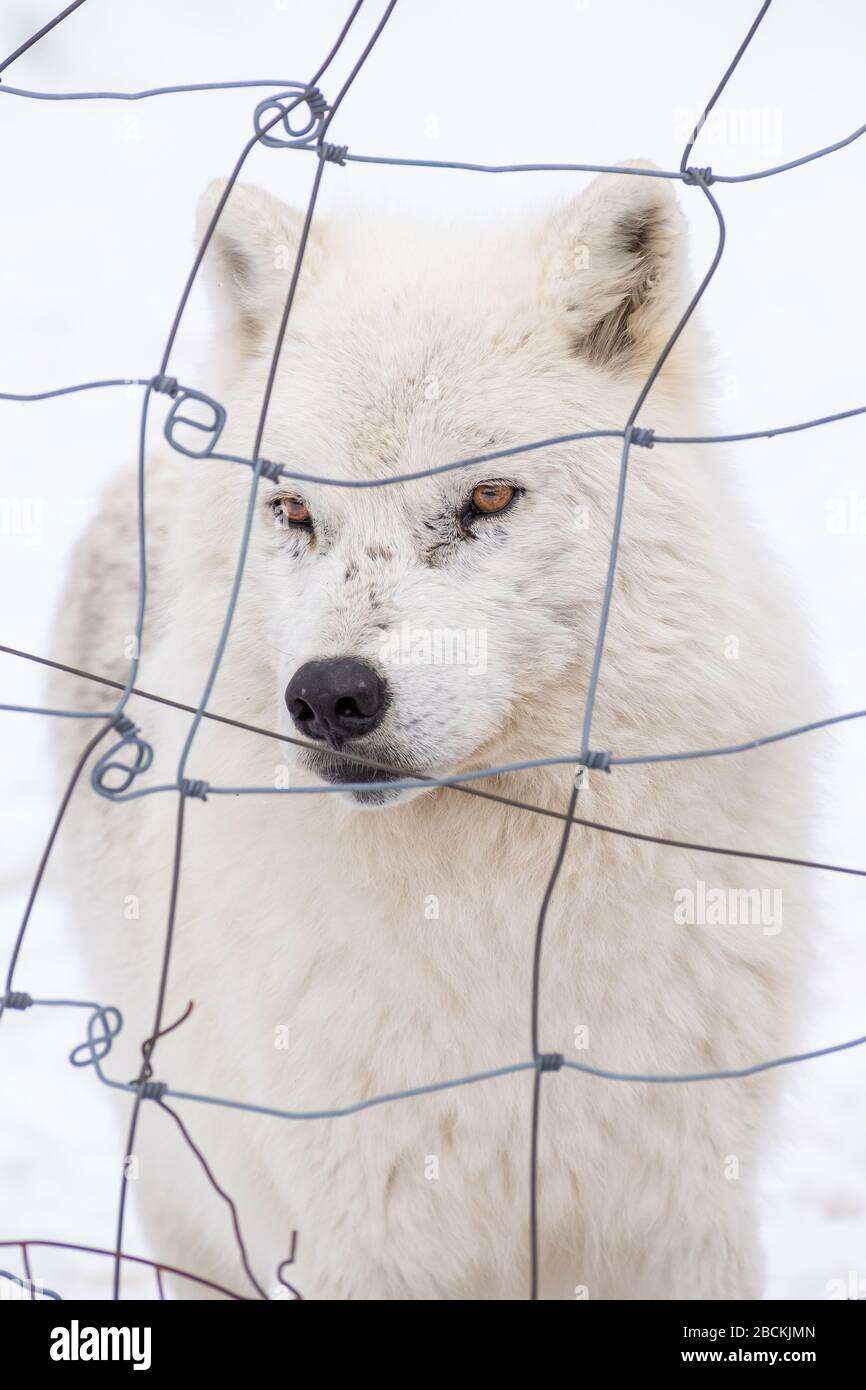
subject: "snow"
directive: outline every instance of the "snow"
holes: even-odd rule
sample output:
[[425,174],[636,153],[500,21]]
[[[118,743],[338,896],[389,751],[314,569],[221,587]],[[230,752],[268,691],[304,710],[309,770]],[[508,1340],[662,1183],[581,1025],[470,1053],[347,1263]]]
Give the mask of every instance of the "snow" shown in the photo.
[[[0,385],[24,392],[93,378],[152,374],[191,258],[194,204],[207,179],[227,172],[249,133],[259,93],[247,90],[157,98],[148,102],[50,103],[0,96],[3,142]],[[686,126],[709,94],[753,17],[754,0],[715,6],[539,0],[532,6],[486,0],[471,6],[400,5],[330,132],[357,152],[494,162],[594,160],[603,164],[641,155],[676,168]],[[856,146],[775,179],[716,189],[729,223],[728,250],[704,304],[720,353],[718,416],[731,431],[803,419],[860,404],[864,398],[860,307],[865,300],[863,146]],[[348,0],[302,4],[295,0],[156,0],[112,6],[91,0],[5,74],[5,84],[60,91],[266,76],[299,79],[314,70],[348,12]],[[8,1016],[1,1030],[0,1239],[26,1235],[112,1245],[120,1148],[100,1086],[64,1061],[83,1034],[78,1010],[46,1010]],[[119,389],[35,405],[1,404],[3,528],[0,547],[1,641],[47,656],[49,619],[62,587],[66,559],[103,486],[134,447],[139,392]],[[738,456],[763,533],[791,574],[796,596],[820,638],[815,655],[833,689],[828,714],[862,706],[866,664],[862,632],[866,538],[862,420],[743,447]],[[761,1204],[771,1296],[826,1298],[841,1280],[855,1292],[866,1275],[866,1117],[862,1097],[866,1052],[854,1051],[791,1069]],[[863,14],[855,3],[792,0],[771,10],[692,162],[725,171],[764,168],[838,139],[862,122]],[[508,215],[582,187],[582,175],[532,174],[501,177],[355,165],[330,172],[323,185],[322,215],[345,199],[428,210],[451,217]],[[10,942],[53,814],[44,720],[7,713],[0,722],[0,778],[6,808],[0,878],[0,948]],[[825,875],[819,1003],[803,1017],[800,1044],[817,1047],[865,1032],[863,882]],[[854,723],[823,739],[823,819],[816,854],[843,864],[866,865],[862,829],[863,726]],[[75,998],[84,989],[59,900],[46,892],[34,916],[19,987]],[[106,1297],[110,1262],[54,1253],[34,1259],[37,1273],[67,1296]],[[304,201],[313,165],[308,156],[257,148],[247,174],[295,204]],[[0,24],[0,47],[5,53],[56,11],[56,0],[8,0]],[[3,657],[3,700],[41,702],[40,669]],[[710,261],[716,227],[703,198],[683,193],[699,268]],[[203,305],[195,293],[172,369],[181,375],[202,340]],[[332,95],[371,28],[364,15],[324,89]],[[152,1275],[132,1271],[124,1293],[153,1295]],[[840,535],[828,525],[833,507],[847,507],[854,522]],[[21,1270],[17,1252],[0,1250],[0,1267]],[[132,1216],[126,1247],[146,1251]]]

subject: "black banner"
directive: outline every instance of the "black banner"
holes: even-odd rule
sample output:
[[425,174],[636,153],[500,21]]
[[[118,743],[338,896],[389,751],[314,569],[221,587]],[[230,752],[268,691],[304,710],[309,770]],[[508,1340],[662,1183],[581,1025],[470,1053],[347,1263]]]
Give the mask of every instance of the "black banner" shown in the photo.
[[[47,1300],[4,1300],[0,1307],[3,1322],[4,1372],[7,1377],[40,1375],[62,1384],[70,1375],[92,1377],[103,1371],[147,1375],[189,1370],[270,1377],[279,1365],[290,1376],[296,1356],[320,1349],[321,1370],[333,1374],[337,1341],[332,1335],[323,1342],[318,1326],[306,1327],[307,1307],[289,1300],[271,1314],[209,1302],[72,1303]],[[810,1366],[831,1373],[851,1365],[862,1345],[864,1330],[863,1305],[849,1302],[690,1303],[577,1302],[558,1325],[568,1342],[576,1371],[598,1364],[612,1371],[666,1371],[673,1368]],[[453,1366],[455,1347],[442,1339],[442,1314],[437,1314],[424,1345],[423,1372],[433,1367],[430,1351],[441,1347],[444,1373]],[[478,1326],[473,1339],[475,1355],[498,1361],[497,1348]],[[380,1329],[368,1323],[365,1328],[368,1356]],[[514,1324],[510,1323],[502,1345],[512,1357]],[[394,1348],[389,1337],[388,1363],[394,1365]],[[413,1370],[400,1352],[404,1375]]]

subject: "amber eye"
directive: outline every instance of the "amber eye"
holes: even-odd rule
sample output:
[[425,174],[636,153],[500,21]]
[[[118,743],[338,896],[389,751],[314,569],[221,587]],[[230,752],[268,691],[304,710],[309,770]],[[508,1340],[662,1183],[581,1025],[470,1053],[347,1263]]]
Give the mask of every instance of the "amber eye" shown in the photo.
[[510,484],[499,482],[486,482],[479,485],[472,491],[471,498],[472,506],[478,512],[489,515],[503,511],[513,499],[517,489]]
[[302,498],[294,496],[281,496],[273,499],[271,506],[277,525],[283,528],[293,526],[309,527],[311,523],[311,515],[308,507]]

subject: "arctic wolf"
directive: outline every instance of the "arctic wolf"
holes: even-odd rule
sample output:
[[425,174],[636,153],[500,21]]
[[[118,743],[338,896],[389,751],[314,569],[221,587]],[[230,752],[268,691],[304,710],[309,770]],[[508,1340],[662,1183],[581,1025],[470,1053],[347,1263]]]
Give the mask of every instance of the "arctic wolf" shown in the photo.
[[[203,722],[186,773],[216,786],[280,788],[271,795],[188,800],[165,1025],[193,1012],[156,1046],[154,1077],[179,1090],[294,1111],[317,1111],[530,1059],[531,956],[537,915],[558,845],[575,768],[551,767],[479,781],[476,788],[547,809],[548,817],[451,788],[396,790],[351,756],[427,777],[577,751],[610,540],[621,441],[596,439],[555,445],[392,486],[366,489],[262,480],[237,612],[209,708],[305,742],[307,748]],[[355,481],[420,470],[543,438],[621,426],[691,292],[685,223],[668,180],[603,174],[581,196],[522,224],[463,234],[356,219],[313,226],[260,451],[293,471]],[[235,1199],[254,1275],[271,1297],[297,1231],[293,1286],[317,1299],[517,1299],[527,1294],[531,1070],[330,1119],[283,1119],[191,1102],[175,1103],[219,1182]],[[575,826],[548,917],[541,972],[540,1049],[608,1070],[660,1074],[737,1068],[781,1054],[789,1043],[810,910],[803,873],[758,861],[675,849]],[[729,460],[716,448],[633,449],[622,548],[591,743],[619,754],[717,747],[816,717],[820,702],[792,599],[737,495]],[[651,1086],[560,1071],[542,1079],[539,1160],[541,1297],[751,1299],[762,1293],[754,1184],[774,1104],[770,1079]],[[66,829],[66,876],[96,997],[121,1009],[126,1024],[104,1066],[117,1080],[135,1076],[152,1024],[168,905],[177,796],[168,792],[112,806],[83,783]],[[150,589],[139,686],[196,705],[215,649],[237,560],[251,471],[234,463],[190,460],[160,444],[147,460]],[[608,826],[736,849],[797,852],[811,805],[802,744],[788,743],[734,757],[588,772],[577,814]],[[224,450],[249,457],[302,218],[265,192],[244,185],[233,190],[203,265],[214,309],[213,358],[198,382],[228,408]],[[255,1297],[241,1267],[229,1215],[166,1114],[143,1102],[132,1193],[157,1257]],[[134,471],[115,484],[77,554],[54,644],[77,664],[122,679],[136,604]],[[690,326],[653,389],[639,422],[667,435],[712,431],[702,335]],[[780,932],[746,919],[684,921],[680,903],[702,881],[734,901],[737,890],[781,895]],[[190,716],[135,699],[129,710],[157,755],[142,785],[173,781]],[[54,698],[95,707],[105,693],[58,676]],[[201,202],[200,235],[221,190],[211,185]]]

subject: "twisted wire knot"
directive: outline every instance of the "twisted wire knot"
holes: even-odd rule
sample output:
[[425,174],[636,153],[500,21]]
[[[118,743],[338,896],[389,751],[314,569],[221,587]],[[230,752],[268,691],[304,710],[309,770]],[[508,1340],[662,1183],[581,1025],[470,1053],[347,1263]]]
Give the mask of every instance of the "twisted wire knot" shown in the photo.
[[158,374],[151,378],[150,386],[156,392],[166,394],[173,397],[176,395],[178,388],[178,381],[176,377]]
[[[138,727],[124,715],[119,715],[114,723],[120,738],[97,761],[91,773],[91,784],[97,793],[110,799],[127,791],[138,776],[149,769],[153,760],[154,752],[152,745],[139,737]],[[118,760],[117,755],[127,747],[134,749],[134,759],[131,765]],[[107,779],[110,773],[119,773],[119,780],[112,785]]]
[[581,761],[583,765],[589,769],[609,772],[613,755],[610,751],[585,751],[581,756]]
[[260,478],[265,478],[271,481],[279,481],[282,475],[282,467],[279,463],[263,459],[258,460]]
[[335,163],[342,166],[346,164],[346,157],[348,153],[348,145],[339,145],[328,142],[324,142],[320,147],[321,157],[326,161]]
[[[324,133],[326,113],[329,109],[329,104],[319,89],[299,83],[289,83],[285,91],[267,96],[256,106],[254,114],[254,125],[258,139],[265,145],[275,148],[312,146]],[[306,115],[302,112],[298,117],[300,124],[292,125],[292,115],[299,107],[306,108]],[[282,128],[284,135],[276,134],[278,126]]]
[[711,167],[689,167],[684,172],[684,182],[688,184],[710,186],[715,180]]
[[318,87],[310,87],[305,90],[304,95],[304,99],[311,113],[317,118],[323,116],[328,109],[328,102]]
[[179,781],[179,788],[185,797],[195,798],[206,801],[209,788],[209,783],[203,780],[188,779],[184,778]]
[[[91,1065],[97,1066],[110,1052],[114,1040],[122,1028],[123,1022],[121,1012],[115,1006],[96,1006],[88,1022],[88,1038],[76,1046],[69,1055],[69,1061],[73,1066],[80,1067]],[[101,1033],[95,1032],[98,1024],[101,1028]]]
[[[175,379],[167,378],[174,388],[168,391],[174,402],[166,418],[163,429],[164,435],[173,448],[189,457],[203,458],[213,453],[226,421],[226,410],[219,402],[207,394],[190,387],[179,386]],[[195,447],[195,435],[188,434],[189,429],[204,437],[201,447]],[[185,406],[191,406],[199,413],[191,415],[179,413]],[[179,426],[187,429],[178,431]]]
[[130,1083],[138,1090],[141,1099],[161,1100],[168,1089],[168,1083],[146,1079],[140,1081],[137,1079]]
[[551,1053],[549,1054],[538,1054],[536,1058],[536,1067],[540,1072],[553,1071],[557,1071],[561,1069],[564,1061],[563,1055],[558,1053]]
[[33,1002],[32,998],[28,993],[21,991],[10,991],[4,996],[0,997],[0,1003],[3,1007],[12,1009],[23,1010],[32,1006]]
[[655,438],[653,429],[631,426],[628,433],[629,443],[650,449],[654,447]]

